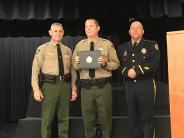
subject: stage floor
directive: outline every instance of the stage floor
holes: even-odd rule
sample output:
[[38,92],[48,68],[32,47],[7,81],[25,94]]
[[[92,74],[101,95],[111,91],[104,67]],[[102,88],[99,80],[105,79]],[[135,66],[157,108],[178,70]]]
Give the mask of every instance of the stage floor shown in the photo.
[[15,138],[16,125],[18,124],[14,123],[6,123],[1,125],[0,126],[0,138]]

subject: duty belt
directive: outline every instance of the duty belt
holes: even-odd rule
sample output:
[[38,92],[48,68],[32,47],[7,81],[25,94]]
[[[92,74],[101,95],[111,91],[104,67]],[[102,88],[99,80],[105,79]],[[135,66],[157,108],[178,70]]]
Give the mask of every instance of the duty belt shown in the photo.
[[111,83],[111,77],[107,77],[107,78],[93,79],[82,79],[80,80],[81,84],[81,88],[85,88],[90,89],[92,85],[93,86],[96,86],[100,88],[103,88],[108,82]]
[[51,83],[55,83],[57,81],[63,81],[70,82],[71,78],[69,73],[63,76],[49,75],[44,74],[43,77],[43,82]]

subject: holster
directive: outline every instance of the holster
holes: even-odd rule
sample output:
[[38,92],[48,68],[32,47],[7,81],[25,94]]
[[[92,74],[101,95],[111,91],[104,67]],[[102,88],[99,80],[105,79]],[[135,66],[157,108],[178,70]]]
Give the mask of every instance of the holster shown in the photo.
[[43,74],[41,72],[38,76],[38,80],[39,88],[43,88],[42,87],[44,81]]
[[77,78],[75,82],[75,86],[76,85],[78,91],[80,92],[81,91],[81,87],[80,74],[78,70],[77,72],[76,70]]

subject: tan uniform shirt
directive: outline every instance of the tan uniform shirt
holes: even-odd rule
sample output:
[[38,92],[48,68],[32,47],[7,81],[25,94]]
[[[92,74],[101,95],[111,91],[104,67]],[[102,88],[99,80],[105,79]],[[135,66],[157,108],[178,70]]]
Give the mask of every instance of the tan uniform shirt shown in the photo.
[[[99,38],[99,41],[96,43],[95,44],[94,50],[100,50],[101,52],[102,57],[103,57],[107,64],[107,66],[103,68],[103,67],[99,69],[95,69],[95,78],[93,79],[103,78],[112,76],[112,70],[114,70],[118,68],[119,66],[119,61],[117,56],[116,51],[111,41],[105,39]],[[72,57],[72,64],[75,69],[77,69],[77,64],[75,62],[75,58],[78,54],[79,51],[90,51],[90,45],[89,47],[90,41],[87,39],[83,39],[85,40],[82,40],[77,44]],[[92,79],[89,76],[89,70],[87,69],[81,69],[80,72],[80,79]]]
[[[58,57],[57,52],[57,46],[51,41],[49,42],[42,44],[44,45],[39,46],[35,54],[32,66],[32,85],[33,91],[35,91],[39,90],[38,81],[38,75],[40,72],[40,70],[43,74],[54,75],[59,75]],[[71,56],[72,54],[71,49],[60,43],[60,47],[62,52],[63,62],[64,70],[64,74],[70,73],[71,71]]]

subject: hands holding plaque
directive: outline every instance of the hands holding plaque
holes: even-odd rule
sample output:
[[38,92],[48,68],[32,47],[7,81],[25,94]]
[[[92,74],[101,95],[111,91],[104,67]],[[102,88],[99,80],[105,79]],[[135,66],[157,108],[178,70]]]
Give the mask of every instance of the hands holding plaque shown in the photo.
[[94,50],[96,51],[80,51],[78,55],[77,57],[76,55],[75,61],[78,65],[78,68],[81,69],[94,69],[101,68],[101,67],[106,65],[106,63],[102,56],[101,55],[100,51],[98,50]]

